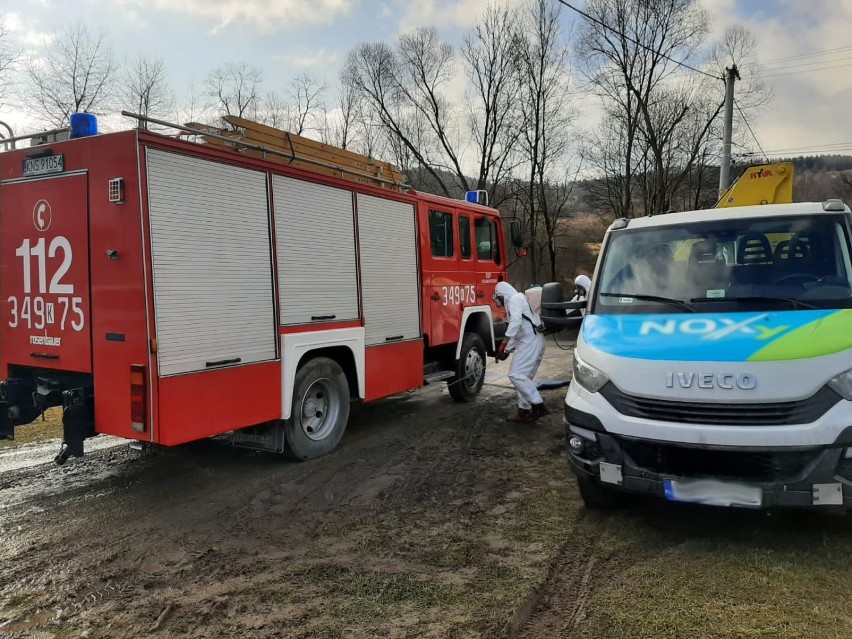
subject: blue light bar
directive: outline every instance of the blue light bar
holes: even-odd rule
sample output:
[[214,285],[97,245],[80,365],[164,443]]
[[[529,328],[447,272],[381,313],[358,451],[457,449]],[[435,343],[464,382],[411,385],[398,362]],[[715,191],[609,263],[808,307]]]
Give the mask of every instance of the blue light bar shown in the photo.
[[75,138],[98,135],[97,117],[94,114],[84,113],[73,113],[70,117],[70,138]]
[[483,190],[478,190],[474,191],[467,191],[465,194],[465,200],[470,203],[474,203],[488,206],[487,205],[487,191]]

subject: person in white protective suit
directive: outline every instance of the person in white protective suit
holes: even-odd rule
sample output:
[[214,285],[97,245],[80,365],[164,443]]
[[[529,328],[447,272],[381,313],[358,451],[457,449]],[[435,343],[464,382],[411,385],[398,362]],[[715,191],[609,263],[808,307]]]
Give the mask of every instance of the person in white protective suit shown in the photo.
[[497,359],[504,360],[508,358],[510,353],[514,354],[509,370],[508,377],[517,390],[518,396],[518,413],[508,419],[519,424],[532,422],[549,413],[533,380],[543,358],[545,342],[544,336],[534,328],[541,324],[540,317],[531,310],[524,293],[516,291],[511,285],[504,281],[497,284],[494,296],[495,304],[506,307],[508,315],[508,325],[505,336],[497,351]]

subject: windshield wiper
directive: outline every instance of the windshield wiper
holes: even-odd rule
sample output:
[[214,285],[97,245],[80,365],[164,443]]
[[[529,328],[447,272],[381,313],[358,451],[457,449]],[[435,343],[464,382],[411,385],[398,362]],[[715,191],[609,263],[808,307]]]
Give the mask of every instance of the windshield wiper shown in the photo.
[[796,308],[810,309],[815,310],[820,308],[814,305],[794,298],[786,297],[764,296],[738,296],[736,297],[722,297],[716,298],[706,297],[692,298],[689,302],[722,302],[726,301],[739,302],[782,302],[787,303]]
[[687,305],[684,301],[676,299],[651,295],[639,294],[615,293],[610,293],[604,292],[599,294],[602,297],[618,297],[635,299],[641,301],[656,302],[676,306],[687,312],[694,313],[694,309]]

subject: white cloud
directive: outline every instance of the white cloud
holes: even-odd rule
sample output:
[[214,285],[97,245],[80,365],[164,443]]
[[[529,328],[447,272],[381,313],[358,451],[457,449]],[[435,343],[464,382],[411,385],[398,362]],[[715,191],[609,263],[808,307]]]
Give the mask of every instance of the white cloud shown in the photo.
[[6,26],[25,49],[29,49],[48,44],[56,37],[51,33],[38,30],[33,22],[26,20],[20,13],[14,12],[5,14]]
[[[834,143],[852,141],[852,131],[846,107],[852,97],[852,67],[843,67],[852,63],[852,49],[818,56],[810,55],[848,46],[848,26],[852,20],[852,0],[819,3],[819,11],[815,11],[813,3],[806,0],[784,0],[756,13],[750,13],[742,3],[736,12],[728,4],[730,0],[704,0],[705,6],[725,9],[716,14],[716,27],[720,29],[735,23],[745,25],[759,40],[758,60],[763,63],[758,67],[749,64],[739,70],[744,77],[752,73],[760,73],[772,87],[774,95],[772,102],[748,119],[763,149],[771,155],[777,155],[774,151],[784,149],[803,149],[802,154],[820,153],[817,147]],[[841,151],[850,154],[852,148]]]
[[173,0],[118,0],[122,4],[132,4],[141,8],[173,12],[216,22],[216,30],[235,22],[246,22],[266,30],[277,28],[293,28],[303,24],[326,24],[331,22],[340,14],[348,13],[353,0],[184,0],[177,2]]
[[[406,0],[395,0],[396,5],[405,9],[400,20],[399,26],[400,32],[405,32],[418,27],[427,26],[434,26],[440,30],[447,28],[461,28],[465,29],[473,27],[476,21],[490,4],[495,4],[495,0],[421,0],[417,2]],[[521,6],[526,0],[503,0],[511,6]]]
[[336,68],[339,57],[337,52],[320,49],[315,51],[304,51],[300,53],[273,56],[273,60],[279,62],[298,68],[307,68],[324,70],[330,68]]

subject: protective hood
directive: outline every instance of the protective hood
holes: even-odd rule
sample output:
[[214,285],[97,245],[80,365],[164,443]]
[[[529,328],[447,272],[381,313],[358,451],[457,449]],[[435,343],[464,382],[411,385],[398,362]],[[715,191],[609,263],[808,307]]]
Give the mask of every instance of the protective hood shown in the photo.
[[495,294],[503,297],[506,301],[518,292],[513,288],[507,281],[502,281],[497,283],[495,290]]

